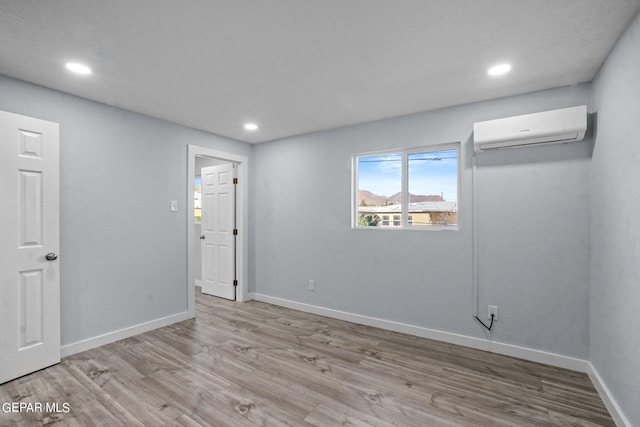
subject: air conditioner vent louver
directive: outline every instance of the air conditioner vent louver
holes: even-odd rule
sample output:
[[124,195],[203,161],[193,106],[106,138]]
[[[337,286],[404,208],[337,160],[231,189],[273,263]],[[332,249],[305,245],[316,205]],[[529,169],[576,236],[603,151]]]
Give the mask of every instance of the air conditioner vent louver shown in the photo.
[[553,144],[579,141],[583,139],[587,128],[587,114],[586,105],[543,112],[487,121],[474,123],[474,147],[476,152],[495,150],[505,148]]

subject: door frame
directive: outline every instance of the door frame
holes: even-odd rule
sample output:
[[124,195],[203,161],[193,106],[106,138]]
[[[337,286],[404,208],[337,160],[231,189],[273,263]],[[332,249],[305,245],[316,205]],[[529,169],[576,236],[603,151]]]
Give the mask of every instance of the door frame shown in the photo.
[[195,175],[195,157],[208,157],[230,162],[237,163],[238,179],[236,199],[236,217],[238,232],[236,243],[237,277],[238,283],[236,291],[236,301],[243,302],[247,300],[248,280],[248,172],[249,165],[247,157],[231,153],[219,151],[214,149],[188,144],[187,190],[187,213],[186,217],[187,245],[187,310],[190,318],[195,317],[195,282],[189,283],[189,261],[194,254],[191,248],[194,243],[193,226],[194,197],[195,185],[194,179]]

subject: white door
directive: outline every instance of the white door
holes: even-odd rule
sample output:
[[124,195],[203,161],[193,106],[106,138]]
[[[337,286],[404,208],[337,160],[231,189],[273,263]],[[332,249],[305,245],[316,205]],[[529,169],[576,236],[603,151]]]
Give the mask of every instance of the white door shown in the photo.
[[0,384],[56,363],[60,362],[60,303],[59,264],[57,257],[59,248],[59,124],[0,111]]
[[235,300],[235,226],[235,164],[230,163],[221,165],[201,168],[202,215],[201,226],[201,279],[197,282],[202,288],[202,292],[208,294],[228,299]]

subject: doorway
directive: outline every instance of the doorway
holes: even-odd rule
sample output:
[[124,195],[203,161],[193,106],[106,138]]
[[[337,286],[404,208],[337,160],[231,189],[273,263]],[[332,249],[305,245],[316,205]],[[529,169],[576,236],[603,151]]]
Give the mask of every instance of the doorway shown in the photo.
[[196,222],[196,177],[203,166],[211,166],[229,164],[235,165],[237,179],[236,190],[236,224],[237,234],[235,240],[235,277],[237,281],[235,288],[236,301],[245,301],[247,297],[248,260],[248,219],[247,215],[248,199],[248,161],[246,157],[188,144],[187,226],[187,240],[188,244],[187,253],[188,272],[187,282],[188,312],[190,317],[195,317],[195,295],[196,279],[200,279],[201,266],[200,261],[201,230],[197,229],[200,225]]

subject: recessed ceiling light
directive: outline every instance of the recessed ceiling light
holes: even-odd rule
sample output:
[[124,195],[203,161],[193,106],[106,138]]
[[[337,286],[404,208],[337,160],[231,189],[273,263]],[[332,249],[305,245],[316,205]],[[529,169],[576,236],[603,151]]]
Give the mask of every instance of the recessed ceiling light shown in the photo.
[[77,74],[86,75],[92,74],[92,70],[87,66],[79,63],[69,62],[65,65],[68,70]]
[[254,123],[246,123],[244,126],[244,128],[245,130],[254,131],[258,129],[258,125]]
[[501,75],[508,73],[511,69],[511,65],[506,63],[502,64],[496,65],[488,69],[488,74],[492,76],[496,76]]

